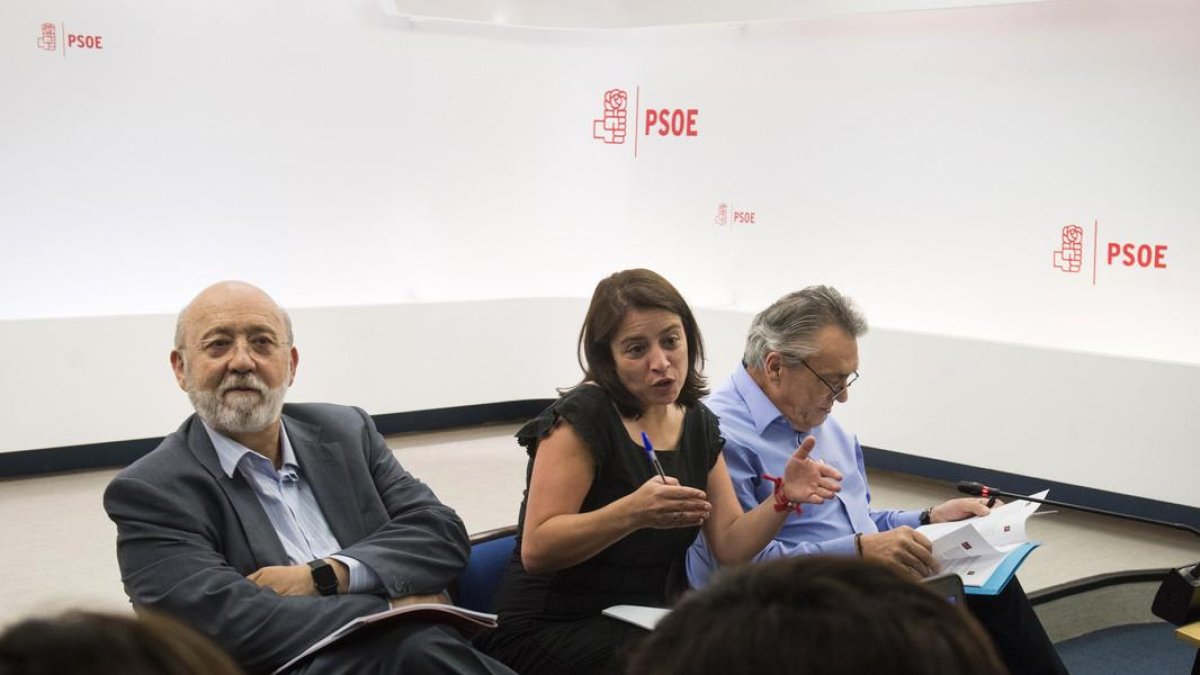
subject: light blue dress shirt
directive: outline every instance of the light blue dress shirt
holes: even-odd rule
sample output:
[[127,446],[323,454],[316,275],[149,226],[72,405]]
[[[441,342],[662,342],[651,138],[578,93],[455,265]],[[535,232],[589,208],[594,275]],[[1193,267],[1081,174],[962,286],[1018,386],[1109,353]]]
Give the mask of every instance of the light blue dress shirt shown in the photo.
[[346,565],[349,573],[349,593],[382,592],[382,584],[375,572],[354,558],[335,554],[343,548],[334,536],[308,483],[303,478],[303,473],[284,427],[280,426],[282,458],[281,467],[277,472],[269,459],[216,431],[205,422],[204,427],[212,442],[223,470],[231,479],[238,471],[253,490],[278,535],[291,564],[303,564],[319,558],[333,558]]
[[[736,494],[744,510],[753,509],[773,494],[774,484],[761,478],[763,473],[782,477],[787,461],[809,433],[816,439],[811,456],[833,466],[843,473],[841,491],[821,505],[803,504],[801,515],[789,514],[779,534],[753,559],[760,560],[807,554],[832,554],[855,555],[854,533],[874,533],[905,525],[918,526],[920,511],[870,510],[870,497],[862,451],[856,437],[846,432],[830,415],[823,424],[806,433],[795,430],[763,392],[742,365],[729,379],[715,390],[704,402],[719,418],[720,431],[725,439],[724,455]],[[687,568],[690,581],[695,588],[704,585],[718,566],[703,537],[699,536],[687,554]]]

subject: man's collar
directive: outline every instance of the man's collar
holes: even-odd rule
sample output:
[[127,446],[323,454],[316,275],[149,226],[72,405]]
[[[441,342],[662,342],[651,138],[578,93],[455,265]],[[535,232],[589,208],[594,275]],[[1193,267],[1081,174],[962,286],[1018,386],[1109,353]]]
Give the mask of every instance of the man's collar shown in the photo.
[[733,378],[734,385],[745,402],[750,413],[756,432],[760,435],[773,423],[779,420],[787,422],[778,408],[774,405],[748,371],[746,365],[741,365],[734,371]]
[[[222,469],[227,476],[232,478],[239,464],[244,456],[249,453],[266,460],[262,455],[215,430],[206,421],[200,419],[215,449]],[[281,418],[280,429],[280,436],[282,448],[282,459],[281,468],[298,468],[298,461]]]

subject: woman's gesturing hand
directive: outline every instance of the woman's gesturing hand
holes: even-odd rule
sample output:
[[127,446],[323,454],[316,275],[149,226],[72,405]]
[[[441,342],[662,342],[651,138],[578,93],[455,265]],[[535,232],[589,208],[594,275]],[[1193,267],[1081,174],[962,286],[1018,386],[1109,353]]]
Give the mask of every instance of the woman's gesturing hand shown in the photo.
[[630,497],[634,501],[633,506],[640,519],[640,527],[660,529],[668,529],[700,526],[708,518],[711,508],[705,492],[691,487],[681,486],[676,478],[668,476],[665,483],[656,475],[640,486]]

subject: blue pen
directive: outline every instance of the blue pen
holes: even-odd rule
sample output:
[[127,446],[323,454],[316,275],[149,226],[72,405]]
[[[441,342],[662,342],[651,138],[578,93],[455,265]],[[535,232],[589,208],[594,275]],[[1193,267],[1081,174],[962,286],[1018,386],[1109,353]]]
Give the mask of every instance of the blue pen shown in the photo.
[[653,447],[647,434],[643,431],[641,435],[645,452],[648,460],[654,469],[656,470],[664,484],[666,483],[665,474],[661,465],[654,451]]

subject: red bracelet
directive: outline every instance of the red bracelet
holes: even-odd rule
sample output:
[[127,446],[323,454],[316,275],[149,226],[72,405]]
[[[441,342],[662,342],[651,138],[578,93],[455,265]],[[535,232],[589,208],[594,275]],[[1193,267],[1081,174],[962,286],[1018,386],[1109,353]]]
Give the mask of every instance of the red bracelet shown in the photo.
[[775,503],[773,507],[776,512],[792,511],[797,515],[801,514],[801,503],[788,500],[783,491],[784,480],[767,474],[762,474],[762,478],[771,481],[774,485],[774,497]]

